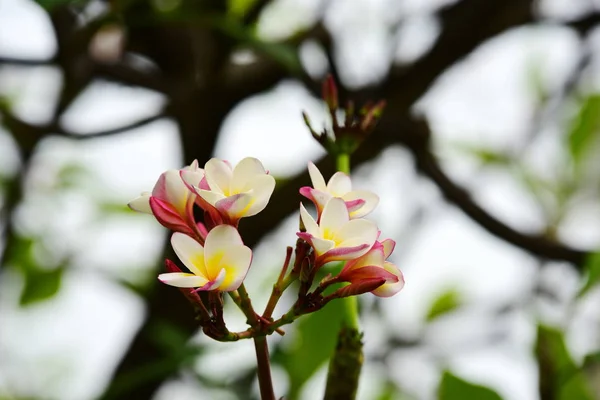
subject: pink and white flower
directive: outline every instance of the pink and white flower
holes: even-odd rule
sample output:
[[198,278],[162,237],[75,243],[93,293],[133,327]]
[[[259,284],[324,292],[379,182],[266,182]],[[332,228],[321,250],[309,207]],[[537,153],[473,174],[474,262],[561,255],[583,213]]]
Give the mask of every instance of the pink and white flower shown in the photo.
[[[353,295],[370,291],[377,296],[382,297],[389,297],[395,295],[403,288],[405,283],[403,275],[397,266],[386,260],[392,253],[396,243],[391,239],[387,239],[382,242],[376,242],[370,250],[362,256],[354,260],[348,261],[338,276],[340,281],[350,282],[349,286],[343,288],[344,291]],[[376,282],[380,282],[379,286]]]
[[327,201],[334,197],[342,198],[346,204],[351,219],[361,218],[374,210],[379,201],[379,197],[375,194],[369,191],[361,190],[352,190],[351,178],[343,172],[337,172],[332,176],[327,184],[315,164],[309,162],[308,168],[313,187],[305,186],[300,189],[300,193],[314,203],[320,216]]
[[306,232],[298,232],[297,235],[308,242],[313,248],[317,256],[316,262],[319,267],[329,261],[350,260],[362,256],[374,245],[378,235],[377,226],[371,221],[360,219],[350,220],[348,210],[343,200],[339,198],[331,198],[325,205],[318,224],[301,203],[300,207],[300,214]]
[[275,179],[266,172],[261,162],[255,158],[249,157],[240,161],[234,168],[226,161],[214,158],[208,161],[205,166],[205,176],[199,185],[193,185],[196,193],[207,203],[218,210],[227,221],[234,224],[241,218],[255,215],[265,208],[275,187]]
[[195,231],[194,226],[195,224],[192,212],[196,194],[189,190],[180,175],[183,171],[186,173],[189,180],[199,183],[204,177],[204,171],[198,167],[198,163],[195,159],[190,165],[180,170],[168,170],[161,174],[151,193],[145,192],[137,198],[131,201],[128,205],[132,210],[149,214],[153,214],[158,221],[164,226],[175,231],[193,235]]
[[162,282],[169,285],[182,288],[195,288],[199,291],[217,290],[222,291],[234,291],[241,285],[249,269],[252,258],[252,250],[244,245],[238,231],[230,225],[218,225],[208,233],[204,246],[189,236],[182,233],[174,233],[170,240],[176,255],[192,273],[174,272],[160,274],[158,278]]

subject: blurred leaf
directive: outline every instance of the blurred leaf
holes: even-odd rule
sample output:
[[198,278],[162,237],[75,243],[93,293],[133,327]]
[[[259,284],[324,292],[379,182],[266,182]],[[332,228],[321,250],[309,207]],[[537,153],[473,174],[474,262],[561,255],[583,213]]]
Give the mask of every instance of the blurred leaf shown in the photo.
[[84,180],[91,179],[92,174],[90,170],[83,165],[79,164],[66,164],[58,171],[57,178],[56,189],[63,189],[70,188],[74,187],[78,185]]
[[49,270],[39,268],[33,269],[27,269],[25,272],[25,285],[20,297],[20,305],[25,306],[51,298],[58,292],[60,288],[64,270],[64,266]]
[[493,390],[486,387],[470,383],[454,375],[448,371],[444,371],[441,382],[438,388],[438,400],[502,400],[502,397]]
[[241,17],[245,15],[248,10],[252,7],[257,0],[228,0],[228,10],[229,14],[235,17]]
[[87,1],[85,0],[35,0],[35,2],[45,9],[50,11],[55,8],[63,5],[72,4],[83,4]]
[[583,287],[578,294],[578,298],[583,296],[596,285],[600,282],[600,252],[596,252],[588,255],[585,261],[584,268],[586,275],[586,281]]
[[458,149],[464,153],[474,157],[478,159],[481,163],[485,165],[489,165],[506,166],[512,164],[513,160],[510,155],[499,151],[495,149],[477,146],[467,143],[456,143],[455,145]]
[[564,339],[564,334],[560,330],[550,327],[539,325],[537,334],[536,353],[540,367],[540,383],[541,391],[552,395],[559,400],[569,400],[573,399],[582,400],[594,400],[582,371],[575,363],[570,355]]
[[461,295],[457,290],[453,289],[449,289],[438,296],[433,302],[426,316],[426,321],[430,322],[439,317],[453,311],[458,308],[461,304]]
[[118,203],[106,201],[107,202],[102,202],[98,204],[98,209],[101,213],[112,214],[144,215],[146,215],[142,213],[138,213],[132,210],[128,207],[126,203],[122,203],[118,202]]
[[569,148],[572,158],[577,165],[582,161],[586,151],[597,136],[600,131],[600,94],[592,94],[585,98],[582,103],[578,114],[568,134]]
[[342,301],[333,301],[320,311],[302,317],[289,327],[288,330],[295,330],[292,334],[294,342],[275,356],[274,361],[282,365],[288,373],[290,378],[290,386],[288,397],[292,399],[297,397],[302,386],[331,356],[335,348],[338,333],[345,310]]

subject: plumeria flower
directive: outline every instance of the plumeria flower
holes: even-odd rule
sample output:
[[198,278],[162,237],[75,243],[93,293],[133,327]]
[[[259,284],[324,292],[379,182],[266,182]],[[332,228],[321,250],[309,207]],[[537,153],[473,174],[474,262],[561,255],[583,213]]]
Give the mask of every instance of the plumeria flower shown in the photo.
[[230,225],[218,225],[208,233],[204,246],[189,236],[179,232],[174,233],[171,239],[172,246],[178,257],[192,273],[174,272],[160,274],[158,278],[162,282],[169,285],[182,288],[194,288],[198,291],[218,290],[223,291],[234,291],[241,285],[249,269],[252,258],[252,251],[244,245],[238,231]]
[[352,184],[349,176],[341,172],[337,172],[332,176],[327,184],[315,164],[309,162],[308,168],[313,187],[305,186],[300,189],[300,193],[314,203],[320,216],[326,203],[330,198],[335,197],[342,198],[345,202],[351,219],[361,218],[371,212],[377,205],[379,201],[379,197],[375,194],[369,191],[361,190],[352,190]]
[[204,171],[198,167],[198,163],[195,159],[190,165],[181,170],[168,170],[161,175],[154,187],[152,193],[145,192],[139,197],[131,201],[128,205],[133,210],[154,215],[157,220],[164,226],[175,231],[193,235],[196,230],[193,215],[193,206],[196,196],[186,185],[183,181],[180,175],[184,170],[189,180],[199,183],[204,178]]
[[255,215],[265,208],[275,187],[275,179],[266,172],[261,162],[255,158],[248,157],[242,160],[233,168],[228,162],[215,158],[208,161],[205,166],[205,176],[199,185],[194,185],[194,190],[204,201],[219,211],[226,221],[234,225],[242,218]]
[[313,248],[317,256],[317,267],[330,261],[350,260],[361,256],[366,253],[376,241],[378,234],[378,229],[373,222],[362,219],[350,220],[348,210],[343,200],[339,198],[332,198],[325,204],[319,223],[317,223],[301,203],[300,208],[300,214],[306,232],[297,232],[298,236],[308,242]]
[[339,280],[352,283],[343,289],[346,292],[353,294],[358,294],[370,291],[377,296],[382,297],[390,297],[397,293],[403,288],[405,283],[403,275],[397,266],[386,260],[392,253],[396,243],[391,239],[387,239],[382,242],[377,241],[367,253],[357,259],[347,262],[339,275]]

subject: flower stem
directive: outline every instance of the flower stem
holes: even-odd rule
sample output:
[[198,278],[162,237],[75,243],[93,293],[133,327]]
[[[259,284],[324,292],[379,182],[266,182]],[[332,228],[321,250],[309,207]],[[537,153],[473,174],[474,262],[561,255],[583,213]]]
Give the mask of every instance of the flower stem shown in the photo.
[[259,336],[254,338],[254,343],[257,360],[257,373],[259,382],[259,386],[262,400],[275,400],[275,396],[272,381],[270,367],[270,362],[268,346],[266,336]]
[[345,153],[340,153],[342,154],[338,154],[336,158],[336,162],[337,170],[344,173],[348,175],[350,174],[350,155]]

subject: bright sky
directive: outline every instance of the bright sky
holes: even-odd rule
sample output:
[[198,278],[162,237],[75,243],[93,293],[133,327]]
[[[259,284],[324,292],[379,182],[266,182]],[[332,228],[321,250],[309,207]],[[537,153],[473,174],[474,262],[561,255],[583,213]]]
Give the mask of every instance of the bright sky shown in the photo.
[[[20,213],[20,227],[26,232],[53,231],[52,244],[65,252],[75,248],[74,266],[57,298],[25,309],[17,308],[21,277],[5,273],[0,284],[0,391],[39,395],[64,400],[88,400],[102,389],[108,378],[105,368],[115,364],[142,319],[142,304],[135,296],[105,277],[121,273],[126,265],[128,280],[151,279],[146,270],[156,262],[165,231],[145,216],[102,218],[89,203],[92,198],[124,204],[144,190],[150,190],[162,170],[180,167],[181,159],[174,123],[160,121],[118,137],[84,142],[50,139],[44,143],[34,163],[27,201]],[[538,272],[533,258],[483,231],[453,207],[444,203],[431,183],[415,175],[409,154],[399,148],[389,149],[378,159],[356,171],[355,186],[379,192],[382,202],[370,218],[378,222],[385,236],[399,241],[394,260],[405,273],[407,285],[398,296],[382,301],[387,324],[407,337],[423,337],[428,346],[413,350],[394,350],[390,369],[400,385],[420,399],[430,399],[439,375],[437,360],[440,356],[461,376],[491,386],[508,400],[534,400],[538,397],[534,359],[530,356],[536,315],[555,322],[567,322],[566,303],[577,289],[577,282],[566,266],[557,264],[542,273],[560,294],[562,301],[551,310],[519,310],[499,321],[490,319],[491,310],[523,300]],[[536,205],[519,184],[503,171],[480,170],[455,149],[455,144],[467,143],[513,149],[525,137],[535,97],[528,83],[528,69],[538,68],[542,80],[550,89],[569,74],[580,44],[570,31],[549,25],[516,29],[488,43],[442,77],[417,107],[430,118],[444,167],[494,214],[517,228],[534,231],[544,224]],[[227,119],[215,155],[235,162],[247,156],[257,156],[275,176],[294,175],[323,154],[304,128],[299,112],[306,109],[314,122],[325,116],[319,103],[295,82],[283,82],[271,91],[258,95],[239,105]],[[326,22],[335,35],[343,38],[337,56],[347,64],[341,75],[353,86],[377,79],[384,71],[384,54],[391,54],[406,62],[427,48],[437,30],[426,13],[434,5],[450,1],[404,1],[400,7],[394,0],[348,1],[334,1]],[[165,101],[156,93],[98,82],[82,95],[62,121],[70,129],[86,132],[113,127],[154,113]],[[30,0],[0,0],[0,55],[28,58],[50,57],[56,49],[45,13]],[[50,105],[60,86],[60,76],[51,68],[0,70],[0,93],[14,98],[18,115],[31,122],[42,122],[50,116]],[[312,22],[319,1],[284,0],[264,17],[260,31],[266,37],[279,37]],[[295,222],[292,218],[257,248],[254,263],[262,267],[251,270],[248,285],[259,306],[267,300],[259,295],[280,261],[270,258],[271,248],[281,249],[294,242]],[[581,246],[600,244],[600,209],[587,205],[560,230],[561,237]],[[210,355],[198,362],[200,373],[219,375],[236,372],[222,362],[228,353],[247,356],[237,365],[241,372],[254,363],[251,343],[242,342],[225,346],[199,339],[210,346]],[[590,317],[589,304],[600,296],[591,296],[574,314],[568,342],[579,356],[600,340],[598,317]],[[462,292],[467,305],[452,318],[444,318],[424,329],[424,314],[439,291],[454,287]],[[86,191],[69,191],[48,200],[48,190],[62,164],[83,163],[95,177],[82,183]],[[561,148],[558,128],[549,126],[537,153],[528,154],[528,163],[541,172],[551,171]],[[542,1],[544,13],[554,16],[583,11],[591,1]],[[198,386],[188,382],[168,384],[156,398],[200,398]],[[372,399],[382,366],[367,362],[360,399]],[[398,49],[390,49],[379,21],[392,21],[400,17],[407,21],[399,33]],[[6,133],[0,132],[0,172],[15,167]],[[494,346],[469,347],[492,331],[502,332],[507,338]],[[304,399],[312,399],[323,388],[324,370],[306,386]],[[379,329],[366,329],[367,354],[378,354]],[[416,208],[423,212],[423,224],[407,226]],[[229,398],[226,393],[211,393],[207,399]],[[231,315],[233,325],[244,323],[242,318]],[[282,393],[287,382],[276,378]]]

